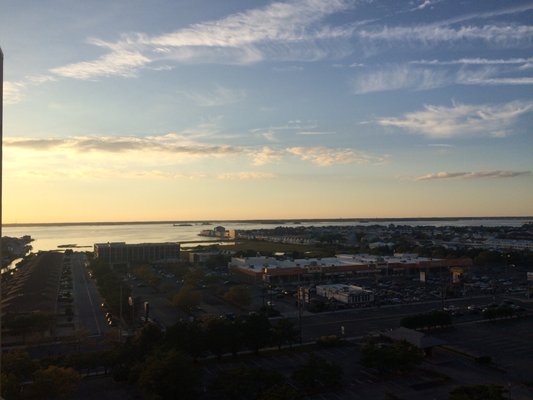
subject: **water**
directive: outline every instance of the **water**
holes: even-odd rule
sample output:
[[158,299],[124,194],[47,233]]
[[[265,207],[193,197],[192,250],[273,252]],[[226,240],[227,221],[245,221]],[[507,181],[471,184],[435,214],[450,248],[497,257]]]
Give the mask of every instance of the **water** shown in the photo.
[[[324,226],[387,225],[392,223],[396,225],[423,226],[483,226],[487,227],[502,226],[520,226],[528,222],[533,222],[533,218],[522,218],[518,219],[465,219],[443,220],[388,220],[374,221],[362,220],[362,222],[352,221],[303,222],[297,225],[292,222],[281,224],[265,224],[245,222],[214,222],[210,225],[204,225],[200,223],[191,223],[191,226],[175,226],[171,223],[122,224],[104,225],[100,224],[88,225],[44,225],[22,226],[3,226],[3,236],[20,237],[24,235],[29,235],[35,239],[31,244],[34,251],[57,250],[63,245],[75,245],[82,250],[92,250],[94,243],[119,242],[133,243],[154,242],[180,242],[204,240],[205,238],[198,236],[199,231],[206,229],[212,229],[219,224],[228,229],[267,229],[282,226],[292,227],[301,226]],[[196,243],[189,246],[195,246],[200,243]]]

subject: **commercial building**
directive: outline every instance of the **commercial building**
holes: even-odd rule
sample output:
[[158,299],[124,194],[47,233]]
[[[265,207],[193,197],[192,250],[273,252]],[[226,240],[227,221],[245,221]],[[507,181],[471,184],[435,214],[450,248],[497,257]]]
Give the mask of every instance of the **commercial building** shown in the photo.
[[153,243],[127,244],[124,242],[115,242],[111,243],[104,243],[94,244],[94,255],[96,259],[102,260],[110,263],[153,262],[165,260],[174,260],[178,261],[180,257],[180,244],[172,242],[164,243]]
[[419,257],[415,254],[397,254],[383,257],[363,254],[338,256],[318,259],[314,258],[305,259],[281,260],[271,257],[253,257],[247,258],[233,257],[228,265],[229,269],[234,272],[248,277],[253,280],[277,283],[304,281],[317,282],[328,280],[334,277],[348,277],[379,274],[390,275],[402,275],[417,274],[421,271],[439,270],[443,268],[458,267],[468,267],[472,265],[472,260],[468,258],[452,259],[435,259]]
[[334,284],[329,285],[316,285],[316,291],[317,295],[336,300],[343,303],[352,305],[359,304],[366,304],[374,302],[374,295],[372,291],[354,285]]

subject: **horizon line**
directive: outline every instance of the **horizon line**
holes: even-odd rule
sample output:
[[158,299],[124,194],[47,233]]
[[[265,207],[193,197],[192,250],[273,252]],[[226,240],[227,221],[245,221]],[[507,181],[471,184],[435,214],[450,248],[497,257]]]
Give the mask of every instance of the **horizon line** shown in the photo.
[[528,216],[458,216],[440,217],[436,216],[428,217],[356,217],[318,218],[278,218],[256,219],[213,219],[191,220],[161,220],[139,221],[89,221],[67,222],[40,222],[8,223],[2,224],[2,227],[46,226],[65,226],[88,225],[130,225],[178,223],[212,223],[216,222],[237,223],[266,223],[271,224],[289,222],[320,222],[363,221],[367,222],[398,221],[429,221],[433,220],[450,221],[454,220],[513,219],[533,219],[533,215]]

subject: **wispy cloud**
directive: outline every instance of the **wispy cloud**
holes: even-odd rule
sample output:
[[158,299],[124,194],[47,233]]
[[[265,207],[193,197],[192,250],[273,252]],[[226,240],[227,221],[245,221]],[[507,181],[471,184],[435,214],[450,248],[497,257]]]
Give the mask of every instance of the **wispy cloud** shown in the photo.
[[101,153],[117,153],[140,152],[146,153],[151,152],[181,155],[200,156],[206,157],[211,156],[237,154],[244,153],[243,148],[226,145],[213,145],[185,142],[178,137],[170,135],[161,135],[163,136],[141,137],[108,137],[110,136],[90,137],[48,138],[49,139],[33,138],[4,138],[4,146],[7,148],[16,148],[37,151],[59,150],[68,151],[72,151],[84,154],[92,152]]
[[414,178],[418,181],[435,180],[462,179],[471,179],[494,178],[511,178],[524,176],[528,176],[532,175],[531,171],[508,171],[498,170],[496,171],[465,172],[441,172],[429,174],[421,176]]
[[380,126],[394,127],[433,138],[446,138],[468,136],[485,136],[500,137],[508,135],[510,126],[521,116],[533,110],[533,103],[516,101],[498,105],[471,105],[455,104],[451,107],[437,106],[428,105],[421,111],[406,114],[400,118],[381,118],[376,121]]
[[213,107],[236,103],[246,99],[246,91],[239,89],[231,89],[217,84],[213,90],[204,92],[192,92],[182,91],[180,92],[199,106],[204,107]]
[[312,136],[329,135],[333,135],[337,133],[333,131],[299,131],[301,132],[296,132],[297,135]]
[[47,159],[59,159],[63,157],[79,160],[99,160],[106,163],[109,158],[109,154],[116,154],[115,163],[144,163],[148,165],[160,165],[165,162],[171,165],[202,159],[227,159],[233,161],[237,156],[250,161],[251,165],[258,166],[282,162],[287,156],[296,156],[302,160],[307,161],[319,166],[330,166],[339,164],[360,163],[379,163],[385,160],[387,156],[378,156],[358,150],[346,148],[341,149],[322,146],[314,147],[296,147],[286,148],[266,146],[261,147],[245,146],[235,146],[224,144],[216,145],[196,142],[186,139],[182,134],[167,134],[158,136],[136,137],[125,136],[121,137],[111,137],[105,136],[95,137],[41,138],[4,138],[4,146],[8,155],[19,154],[14,151],[25,152],[37,158],[38,154],[46,155]]
[[265,146],[260,149],[252,152],[251,156],[253,160],[253,165],[260,166],[280,161],[283,155],[283,151],[278,149],[273,148]]
[[319,146],[315,147],[296,147],[288,148],[287,151],[305,161],[309,161],[322,167],[340,164],[363,163],[373,162],[374,163],[379,163],[384,161],[386,157],[379,157],[363,152],[350,149],[335,149]]
[[420,10],[426,9],[426,8],[434,6],[436,4],[441,2],[443,0],[423,0],[420,4],[415,7],[412,8],[411,11]]
[[436,43],[446,43],[450,44],[459,41],[466,41],[479,40],[504,47],[529,44],[533,38],[533,26],[519,25],[496,25],[474,26],[463,26],[455,28],[448,26],[439,26],[433,25],[408,26],[390,27],[384,27],[378,30],[360,30],[358,34],[361,38],[374,41],[381,41],[393,43],[404,42],[430,45]]
[[5,104],[15,104],[20,102],[25,98],[26,91],[29,87],[39,85],[49,81],[53,81],[56,79],[52,76],[48,75],[27,75],[23,80],[15,81],[3,81],[3,94],[4,98],[3,100]]
[[24,98],[24,94],[25,84],[22,82],[16,82],[4,81],[3,86],[3,92],[4,100],[5,104],[15,104],[19,102]]
[[533,58],[521,58],[499,59],[475,58],[461,58],[463,59],[447,60],[439,60],[435,59],[431,60],[414,60],[409,62],[410,64],[431,65],[517,65],[524,65],[528,64],[533,63]]
[[[441,63],[429,61],[425,63],[420,61],[406,64],[399,64],[388,65],[369,71],[361,71],[353,80],[353,86],[356,94],[362,94],[374,92],[389,91],[404,89],[417,90],[428,90],[453,85],[475,85],[479,86],[502,85],[533,85],[533,77],[521,76],[505,76],[516,71],[503,70],[499,67],[505,62],[498,63],[496,59],[492,65],[489,60],[477,59],[477,63],[473,60],[465,60],[464,67],[457,69],[447,69],[447,65],[462,65],[458,62]],[[423,64],[429,67],[422,67],[414,64]],[[511,62],[508,64],[518,64]],[[522,66],[527,64],[520,64]]]
[[92,79],[112,75],[129,77],[134,76],[139,69],[157,61],[188,63],[206,63],[249,64],[259,62],[265,58],[283,60],[315,60],[330,56],[334,46],[318,46],[317,43],[345,36],[351,33],[341,28],[329,27],[321,22],[328,16],[353,7],[353,2],[349,0],[332,0],[325,2],[318,0],[297,0],[289,2],[276,2],[263,7],[237,13],[218,20],[194,24],[170,33],[157,36],[151,36],[140,33],[124,35],[117,42],[108,42],[92,38],[89,43],[105,49],[108,53],[95,60],[75,63],[55,68],[51,72],[61,76],[79,79]]
[[91,40],[90,43],[101,47],[112,49],[111,52],[95,60],[69,64],[64,66],[51,69],[51,72],[60,76],[84,80],[97,78],[99,77],[114,76],[131,77],[136,76],[137,71],[144,66],[150,63],[152,60],[137,50],[125,48],[126,46],[113,45],[97,40]]
[[276,175],[272,173],[262,172],[238,172],[236,173],[226,173],[217,175],[217,179],[224,180],[257,180],[272,179],[276,177]]
[[354,89],[356,94],[362,94],[374,92],[397,90],[407,88],[418,90],[427,90],[443,86],[450,82],[450,78],[446,72],[428,68],[414,68],[404,64],[402,65],[394,65],[368,72],[360,73],[353,81]]

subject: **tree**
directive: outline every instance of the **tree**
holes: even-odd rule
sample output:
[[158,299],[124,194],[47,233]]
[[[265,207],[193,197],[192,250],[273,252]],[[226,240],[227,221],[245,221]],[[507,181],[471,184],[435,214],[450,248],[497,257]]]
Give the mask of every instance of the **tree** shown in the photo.
[[436,327],[448,326],[452,324],[452,319],[449,313],[442,311],[436,311],[426,313],[413,315],[405,317],[400,321],[400,325],[407,328],[412,329],[424,329]]
[[220,359],[223,353],[230,348],[231,336],[230,326],[231,322],[224,318],[210,318],[204,321],[205,326],[206,342],[210,351]]
[[242,307],[245,307],[251,304],[251,297],[249,289],[246,285],[238,285],[230,288],[224,295],[224,299],[228,301],[236,304]]
[[177,307],[182,309],[187,312],[190,312],[196,307],[200,304],[202,297],[200,292],[194,289],[190,286],[185,286],[173,297],[173,305]]
[[209,387],[210,398],[221,400],[241,400],[258,399],[265,392],[273,387],[283,382],[283,376],[279,373],[275,371],[268,371],[260,368],[256,369],[244,368],[239,369],[225,370],[220,372]]
[[339,386],[341,384],[343,372],[340,366],[315,355],[311,355],[307,362],[294,371],[293,378],[302,389],[309,391],[316,391]]
[[274,338],[277,343],[279,350],[283,344],[288,343],[292,348],[292,344],[298,341],[299,337],[299,332],[293,322],[286,318],[281,319],[277,320],[272,329]]
[[279,384],[272,387],[261,393],[258,400],[303,400],[304,398],[303,394],[294,388],[287,384]]
[[32,386],[32,392],[38,395],[40,399],[54,399],[65,398],[72,393],[75,389],[80,377],[77,371],[72,368],[63,368],[51,365],[47,368],[37,370],[34,375],[34,382]]
[[8,373],[13,375],[21,380],[27,380],[31,378],[34,372],[37,368],[37,364],[32,360],[26,351],[22,350],[12,350],[2,354],[2,370]]
[[366,340],[361,349],[361,364],[366,367],[377,369],[382,373],[401,371],[405,371],[410,369],[422,362],[424,356],[421,350],[407,342],[402,340],[391,343],[378,342],[374,337]]
[[467,385],[465,386],[461,386],[456,388],[450,392],[449,400],[505,400],[506,398],[504,395],[505,391],[503,387],[499,385]]
[[169,352],[158,352],[147,359],[141,370],[138,383],[149,399],[174,399],[179,393],[179,398],[185,400],[189,399],[193,400],[199,398],[200,394],[201,381],[199,372],[185,356],[180,353],[173,350]]
[[4,328],[8,330],[14,335],[21,335],[24,342],[26,341],[26,335],[33,333],[43,333],[51,328],[54,320],[54,316],[50,314],[41,312],[33,312],[35,313],[23,314],[7,314],[4,318]]
[[2,372],[0,378],[1,376],[1,394],[2,398],[7,399],[19,399],[21,395],[21,380],[12,373],[6,373]]
[[260,348],[266,345],[270,340],[272,336],[271,325],[267,317],[261,314],[254,314],[246,317],[241,326],[243,334],[243,338],[249,348],[258,353]]

